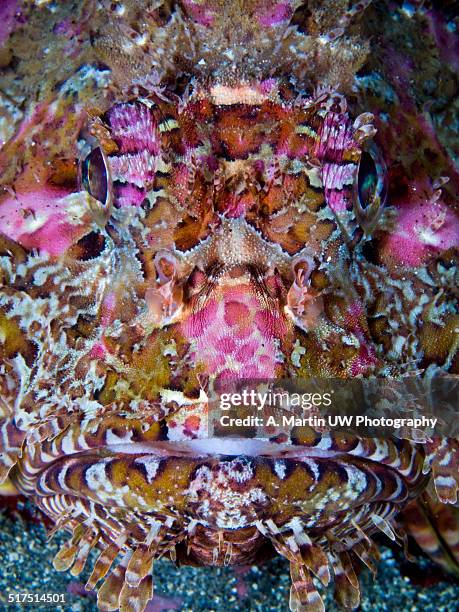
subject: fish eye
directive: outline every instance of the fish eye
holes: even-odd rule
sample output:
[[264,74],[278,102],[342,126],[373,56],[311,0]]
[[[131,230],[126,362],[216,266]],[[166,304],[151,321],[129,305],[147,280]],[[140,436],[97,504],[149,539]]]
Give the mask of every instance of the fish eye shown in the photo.
[[101,203],[104,209],[108,209],[112,201],[112,191],[111,178],[107,159],[101,148],[97,147],[91,151],[81,164],[80,169],[80,188],[86,190],[90,195]]
[[387,191],[386,168],[384,161],[376,145],[373,142],[369,147],[362,151],[354,185],[354,208],[357,217],[364,229],[370,231],[374,228],[380,216],[387,197]]

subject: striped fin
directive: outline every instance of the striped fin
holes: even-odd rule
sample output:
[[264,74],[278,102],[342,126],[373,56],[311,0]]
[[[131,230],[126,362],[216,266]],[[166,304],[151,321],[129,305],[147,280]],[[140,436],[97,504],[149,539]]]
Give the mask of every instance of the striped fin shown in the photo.
[[22,446],[26,433],[17,427],[11,415],[11,410],[5,401],[0,396],[0,485],[6,480],[11,469],[17,462],[22,452]]
[[127,538],[127,534],[122,534],[116,541],[109,544],[101,553],[96,561],[92,572],[85,586],[86,590],[92,590],[98,581],[102,579],[108,572],[123,546]]
[[70,513],[65,514],[61,515],[52,528],[47,534],[47,540],[48,542],[52,540],[56,533],[63,528],[66,524],[72,520],[72,517]]
[[459,441],[455,439],[441,438],[436,438],[429,442],[426,442],[426,458],[423,470],[425,472],[432,470],[435,489],[439,500],[444,503],[455,504],[458,498],[459,482]]
[[360,590],[359,583],[349,553],[345,551],[332,556],[332,560],[334,572],[334,578],[335,588],[334,597],[338,604],[343,607],[353,609],[359,605],[360,599]]
[[375,577],[377,570],[375,562],[379,559],[379,554],[376,547],[373,542],[367,543],[369,542],[361,541],[352,546],[352,553],[358,556],[360,560],[364,563]]
[[28,436],[28,442],[41,444],[45,440],[51,441],[55,439],[56,436],[62,433],[70,426],[72,419],[72,415],[66,415],[64,416],[59,416],[43,423],[33,429]]
[[298,547],[300,557],[302,561],[311,572],[326,586],[327,586],[330,581],[330,573],[328,561],[326,554],[319,545],[313,543],[304,530],[300,522],[292,522],[295,541]]
[[58,571],[67,571],[73,564],[79,547],[79,543],[85,533],[85,528],[83,524],[79,524],[74,530],[72,536],[60,549],[53,559],[53,566]]
[[120,594],[125,582],[125,574],[131,555],[130,550],[123,558],[116,568],[114,568],[102,584],[98,591],[97,598],[98,609],[107,612],[118,610]]
[[265,522],[260,521],[256,522],[256,526],[260,533],[270,540],[276,551],[283,557],[292,562],[298,562],[298,553],[297,555],[298,548],[296,544],[293,540],[294,544],[293,548],[287,543],[279,530],[272,520],[269,519]]
[[[260,521],[257,525],[258,530],[270,540],[278,553],[290,561],[290,570],[292,583],[290,593],[290,607],[291,611],[323,612],[325,608],[321,597],[314,585],[309,570],[318,577],[325,586],[329,583],[330,575],[328,560],[324,552],[320,546],[312,542],[305,532],[301,523],[298,519],[294,519],[288,524],[290,535],[284,534],[270,519],[264,523]],[[292,535],[290,530],[294,531]]]
[[74,564],[70,571],[73,576],[78,576],[83,570],[87,560],[89,554],[92,549],[97,543],[99,537],[97,532],[91,527],[87,529],[87,530],[79,543],[79,546]]
[[150,574],[143,578],[137,586],[130,586],[126,581],[121,590],[119,598],[119,608],[120,612],[142,612],[146,607],[148,602],[153,596],[153,582],[152,575]]
[[152,526],[144,542],[140,544],[133,553],[126,571],[126,582],[133,587],[138,586],[141,581],[152,571],[152,564],[162,538],[161,528],[163,524],[156,520]]
[[447,572],[459,577],[459,508],[439,502],[434,495],[424,492],[421,498],[414,500],[403,509],[399,517],[409,533],[415,540],[419,547]]
[[292,582],[290,592],[290,611],[295,612],[320,612],[324,612],[325,608],[321,597],[314,585],[311,577],[305,567],[299,563],[291,562],[290,567],[291,580]]
[[138,587],[140,583],[147,575],[151,573],[153,563],[154,549],[145,544],[140,544],[135,550],[131,558],[126,571],[126,583],[131,587]]
[[293,519],[288,526],[293,530],[293,535],[288,535],[281,533],[274,523],[270,520],[265,523],[258,523],[257,527],[261,533],[270,539],[277,552],[292,563],[303,565],[309,570],[327,587],[330,580],[330,574],[327,556],[320,546],[312,542],[304,530],[301,523],[298,519]]
[[396,536],[389,523],[382,517],[376,514],[370,516],[372,521],[377,528],[389,538],[393,541],[396,541]]
[[[141,102],[122,103],[113,107],[108,114],[111,136],[118,148],[116,154],[108,157],[113,179],[136,186],[142,191],[145,184],[153,181],[159,161],[161,140],[154,111]],[[125,204],[129,204],[129,200],[124,193]]]
[[5,452],[0,454],[0,485],[5,482],[11,469],[16,463],[18,459],[18,455],[14,453],[9,453]]

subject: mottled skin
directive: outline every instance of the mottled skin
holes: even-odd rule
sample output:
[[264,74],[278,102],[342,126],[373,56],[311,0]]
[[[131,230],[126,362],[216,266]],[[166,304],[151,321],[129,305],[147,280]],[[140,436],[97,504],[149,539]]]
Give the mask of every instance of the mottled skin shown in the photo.
[[[276,550],[291,562],[291,610],[322,610],[323,604],[311,578],[315,574],[326,586],[333,570],[337,601],[347,608],[359,605],[359,587],[355,572],[359,559],[372,569],[378,552],[371,538],[378,529],[393,539],[405,540],[395,516],[408,501],[418,498],[431,480],[442,503],[456,503],[458,483],[457,441],[444,438],[422,443],[409,439],[377,440],[324,434],[298,426],[283,440],[208,440],[209,397],[218,382],[243,378],[398,376],[429,368],[432,373],[450,370],[457,346],[453,336],[442,359],[426,350],[425,323],[435,319],[443,327],[458,325],[454,299],[445,288],[451,285],[451,268],[441,264],[390,271],[366,257],[375,232],[390,227],[390,212],[384,212],[383,190],[375,190],[365,202],[358,198],[359,164],[375,133],[369,112],[351,119],[344,96],[330,91],[308,95],[281,78],[227,85],[203,83],[182,96],[156,89],[113,106],[105,113],[93,117],[86,152],[97,151],[96,176],[88,179],[83,162],[80,190],[68,195],[38,189],[25,208],[9,195],[0,205],[3,285],[0,294],[2,419],[2,466],[17,486],[73,536],[56,557],[55,566],[79,574],[92,547],[102,549],[87,588],[102,580],[97,596],[101,610],[143,609],[152,594],[152,560],[166,552],[184,564],[253,564]],[[271,12],[261,3],[259,22],[269,28],[289,18],[290,4],[277,3]],[[203,28],[212,22],[212,11],[187,1],[184,5]],[[435,254],[452,247],[450,234],[437,236]],[[442,230],[440,222],[431,224],[432,232]],[[375,156],[380,176],[385,171]]]

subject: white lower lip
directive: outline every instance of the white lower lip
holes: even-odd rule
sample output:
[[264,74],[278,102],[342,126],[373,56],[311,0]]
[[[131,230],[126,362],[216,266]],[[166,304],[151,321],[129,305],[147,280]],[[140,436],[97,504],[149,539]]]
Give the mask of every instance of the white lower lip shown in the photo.
[[240,438],[209,438],[178,442],[170,441],[163,441],[152,443],[141,443],[119,444],[110,445],[105,448],[111,452],[127,454],[152,454],[158,456],[213,456],[217,455],[234,456],[257,456],[281,458],[324,457],[334,456],[340,453],[321,449],[280,444],[264,440]]

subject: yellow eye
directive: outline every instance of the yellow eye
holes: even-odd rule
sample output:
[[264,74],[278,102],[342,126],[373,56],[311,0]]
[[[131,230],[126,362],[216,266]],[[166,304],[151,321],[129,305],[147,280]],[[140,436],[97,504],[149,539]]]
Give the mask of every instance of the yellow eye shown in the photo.
[[111,205],[112,199],[112,187],[110,173],[107,159],[101,148],[97,147],[90,153],[82,163],[80,167],[80,188],[86,190],[90,195],[101,203],[104,209],[108,209]]

